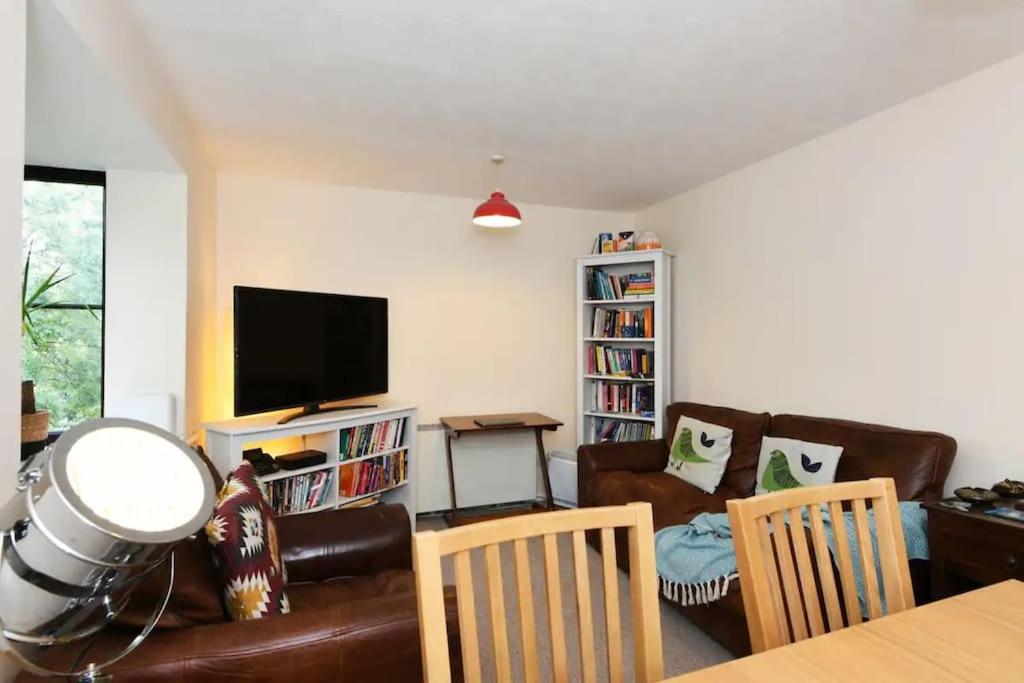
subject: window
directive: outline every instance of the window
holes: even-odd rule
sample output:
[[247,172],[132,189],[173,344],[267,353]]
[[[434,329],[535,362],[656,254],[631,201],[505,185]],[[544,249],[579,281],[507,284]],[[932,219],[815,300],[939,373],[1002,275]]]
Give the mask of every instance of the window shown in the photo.
[[[104,226],[105,173],[27,166],[23,189],[23,301],[22,378],[34,381],[38,409],[51,411],[51,431],[61,431],[78,423],[102,415],[103,376]],[[24,311],[26,301],[29,305],[27,320]]]

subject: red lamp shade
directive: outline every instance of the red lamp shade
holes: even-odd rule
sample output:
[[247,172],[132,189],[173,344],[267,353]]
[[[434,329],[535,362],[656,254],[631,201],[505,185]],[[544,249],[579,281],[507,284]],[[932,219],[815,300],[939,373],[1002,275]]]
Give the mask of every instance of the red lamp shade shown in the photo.
[[473,223],[478,226],[492,228],[512,228],[521,224],[521,214],[517,207],[508,201],[503,193],[496,190],[491,194],[490,198],[476,208],[473,215]]

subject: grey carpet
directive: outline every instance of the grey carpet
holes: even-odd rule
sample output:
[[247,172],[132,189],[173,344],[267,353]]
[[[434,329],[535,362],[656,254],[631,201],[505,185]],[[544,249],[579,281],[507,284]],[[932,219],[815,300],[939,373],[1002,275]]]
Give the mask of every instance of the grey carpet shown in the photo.
[[[693,625],[671,606],[661,603],[661,617],[665,675],[669,677],[721,663],[732,658],[728,652]],[[580,680],[579,634],[571,542],[569,535],[559,535],[559,553],[566,646],[573,681]],[[536,636],[543,680],[551,680],[551,659],[545,582],[543,568],[543,548],[539,538],[530,542],[531,577],[536,622],[533,626]],[[495,680],[483,551],[474,551],[473,556],[474,592],[484,681]],[[607,642],[605,629],[601,555],[588,545],[589,572],[594,626],[595,652],[599,680],[607,680]],[[521,641],[514,576],[514,560],[511,545],[502,546],[502,575],[505,592],[505,609],[514,680],[523,680],[521,668]],[[628,575],[618,570],[620,607],[623,632],[623,669],[628,680],[632,680],[633,655],[631,611]],[[420,530],[447,528],[442,520],[435,518],[420,520],[416,527]],[[454,584],[451,562],[446,561],[444,569],[445,583]]]

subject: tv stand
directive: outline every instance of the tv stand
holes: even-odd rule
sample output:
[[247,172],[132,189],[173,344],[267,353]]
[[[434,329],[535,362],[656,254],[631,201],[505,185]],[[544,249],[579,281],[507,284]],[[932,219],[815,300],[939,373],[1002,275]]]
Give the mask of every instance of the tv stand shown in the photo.
[[[283,439],[298,439],[301,443],[289,443],[286,450],[313,449],[327,453],[326,463],[297,470],[283,470],[260,478],[264,484],[278,488],[286,487],[284,482],[302,482],[307,475],[326,471],[330,473],[327,497],[320,506],[288,511],[283,514],[292,515],[351,506],[380,495],[382,502],[404,504],[409,514],[411,528],[415,530],[418,435],[416,405],[378,401],[382,406],[374,409],[351,410],[309,416],[286,425],[277,424],[280,415],[258,415],[204,424],[207,452],[217,471],[225,476],[244,461],[243,454],[246,449],[261,446],[273,454]],[[373,491],[346,496],[341,487],[342,480],[352,486],[355,472],[348,468],[361,468],[368,463],[379,463],[401,452],[406,453],[406,478],[401,482],[385,488],[369,486]],[[369,431],[388,422],[405,421],[399,428],[399,442],[392,447],[354,440],[353,429]]]
[[379,407],[375,404],[348,405],[325,407],[322,404],[314,403],[305,406],[302,410],[286,416],[278,420],[277,424],[282,425],[300,418],[323,413],[362,409],[371,409]]

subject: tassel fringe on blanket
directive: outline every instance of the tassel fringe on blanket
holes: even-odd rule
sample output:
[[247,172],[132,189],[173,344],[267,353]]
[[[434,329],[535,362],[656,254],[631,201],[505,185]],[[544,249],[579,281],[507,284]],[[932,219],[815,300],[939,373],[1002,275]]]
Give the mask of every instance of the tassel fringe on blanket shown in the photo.
[[730,573],[702,583],[683,583],[671,581],[659,575],[662,595],[666,598],[682,606],[707,605],[725,597],[731,580],[738,578],[738,573]]

